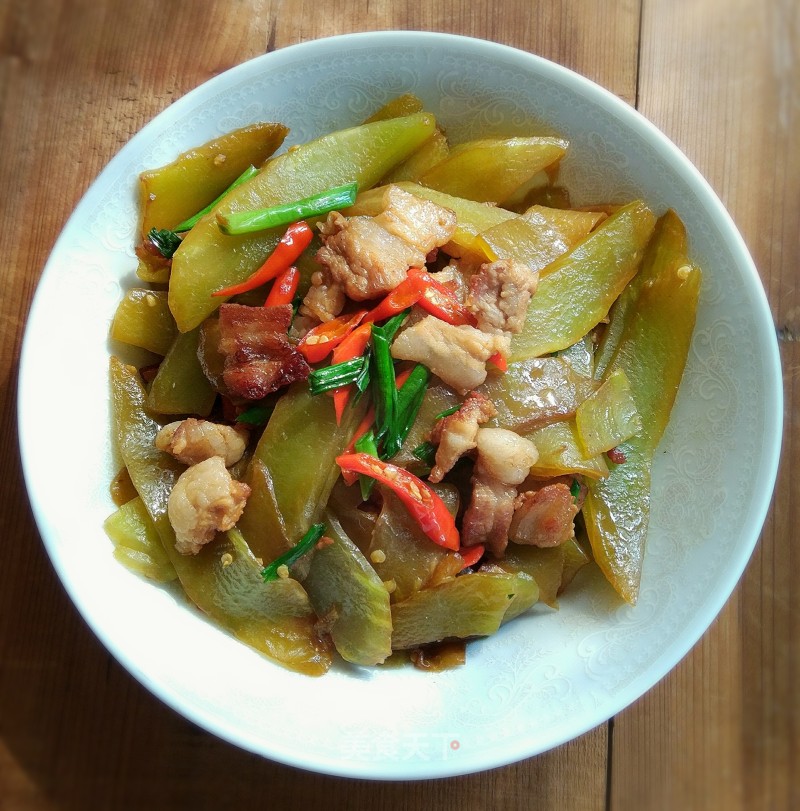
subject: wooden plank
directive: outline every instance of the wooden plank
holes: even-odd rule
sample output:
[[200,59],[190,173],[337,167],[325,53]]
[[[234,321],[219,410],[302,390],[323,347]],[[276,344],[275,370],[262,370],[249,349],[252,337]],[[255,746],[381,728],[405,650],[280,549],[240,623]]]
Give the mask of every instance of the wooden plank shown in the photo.
[[529,3],[522,0],[506,0],[501,7],[490,3],[472,3],[465,0],[449,0],[437,3],[393,3],[387,1],[370,3],[366,14],[362,5],[344,0],[333,0],[322,14],[314,0],[293,0],[284,3],[269,41],[277,48],[301,41],[337,34],[374,30],[413,30],[436,31],[486,39],[519,48],[554,61],[591,78],[632,104],[635,98],[639,5],[635,0],[622,0],[611,7],[603,0],[576,0]]
[[0,808],[28,811],[56,808],[194,809],[272,805],[279,807],[373,808],[561,808],[595,811],[605,806],[607,729],[604,725],[554,752],[485,774],[428,783],[376,784],[310,775],[249,755],[202,732],[157,701],[112,661],[84,624],[61,589],[42,548],[29,512],[16,453],[14,397],[22,327],[38,275],[68,214],[99,171],[132,134],[175,99],[215,74],[270,49],[330,34],[382,28],[439,30],[496,40],[537,53],[588,75],[632,103],[635,97],[638,3],[628,0],[610,7],[601,0],[544,0],[536,4],[510,0],[501,7],[455,0],[434,4],[358,3],[335,0],[323,5],[302,0],[172,3],[120,0],[10,0],[0,6],[0,188],[5,189],[0,245],[6,294],[0,300],[0,445],[0,508],[6,540],[0,576]]
[[726,204],[748,244],[765,285],[779,332],[785,375],[785,438],[781,469],[771,514],[742,583],[714,626],[686,660],[658,686],[616,720],[613,739],[612,809],[792,809],[800,807],[800,784],[796,777],[800,763],[800,657],[796,640],[800,598],[796,582],[797,558],[791,547],[793,529],[800,520],[800,501],[792,476],[800,463],[798,384],[800,378],[798,268],[800,264],[800,158],[796,133],[800,120],[800,7],[790,0],[683,3],[644,2],[639,109],[670,136],[699,167]]

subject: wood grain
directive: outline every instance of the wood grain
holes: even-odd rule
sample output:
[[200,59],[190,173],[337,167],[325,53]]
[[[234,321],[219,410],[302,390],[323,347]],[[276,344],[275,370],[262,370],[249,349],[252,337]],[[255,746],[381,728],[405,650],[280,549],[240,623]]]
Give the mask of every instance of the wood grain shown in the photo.
[[[267,805],[271,807],[503,809],[790,809],[800,807],[796,777],[800,763],[798,603],[790,538],[800,516],[791,474],[798,469],[798,403],[800,312],[796,289],[800,251],[800,170],[796,136],[798,121],[798,11],[793,1],[625,0],[613,4],[597,0],[416,3],[284,0],[194,0],[6,0],[0,7],[0,172],[4,295],[0,299],[0,513],[4,519],[3,562],[0,568],[0,811],[42,811],[46,809],[212,809]],[[546,755],[480,775],[421,783],[372,783],[309,775],[240,751],[202,732],[157,701],[111,659],[79,617],[52,572],[28,509],[16,446],[16,375],[24,320],[43,264],[67,216],[98,172],[128,138],[175,99],[212,76],[261,53],[322,36],[373,29],[437,30],[487,38],[541,55],[585,74],[643,111],[687,152],[726,202],[753,252],[780,328],[786,381],[786,444],[774,507],[742,586],[707,635],[671,675],[617,719]]]
[[780,335],[786,394],[785,441],[773,508],[752,561],[738,590],[700,644],[664,681],[616,719],[613,737],[612,809],[787,809],[800,807],[800,748],[800,655],[797,641],[800,595],[794,572],[798,560],[790,529],[800,521],[797,483],[799,418],[798,401],[800,301],[797,286],[800,257],[800,153],[796,134],[800,119],[800,7],[791,1],[760,4],[745,2],[663,3],[645,0],[643,17],[638,107],[686,152],[720,195],[745,238],[767,291]]

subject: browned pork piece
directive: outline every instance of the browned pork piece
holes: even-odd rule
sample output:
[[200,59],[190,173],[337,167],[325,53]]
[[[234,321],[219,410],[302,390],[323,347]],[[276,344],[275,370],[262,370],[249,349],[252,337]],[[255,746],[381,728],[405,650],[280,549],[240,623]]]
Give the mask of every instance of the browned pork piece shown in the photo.
[[342,288],[349,298],[360,301],[384,295],[396,287],[405,277],[409,267],[423,265],[426,257],[412,245],[390,233],[380,225],[376,218],[361,216],[347,218],[337,212],[332,212],[321,228],[323,243],[316,256],[317,261],[326,267],[332,280]]
[[446,473],[450,471],[461,456],[476,447],[476,442],[479,426],[495,416],[497,412],[493,403],[481,393],[472,391],[456,412],[437,421],[431,434],[430,441],[438,446],[436,451],[435,464],[428,478],[430,482],[436,483],[441,482]]
[[476,474],[472,478],[472,491],[470,503],[464,515],[461,536],[462,545],[466,547],[483,544],[497,556],[501,557],[508,543],[508,532],[512,520],[517,489],[492,478]]
[[579,506],[568,485],[562,482],[545,485],[537,489],[520,493],[515,502],[514,512],[509,533],[511,540],[517,543],[542,547],[551,547],[560,545],[574,536],[574,519],[579,510]]
[[168,501],[168,516],[176,536],[176,550],[182,554],[197,554],[204,545],[212,540],[217,532],[231,529],[241,517],[250,489],[248,485],[234,480],[225,466],[225,459],[215,456],[190,467],[176,480]]
[[270,393],[297,380],[307,379],[310,369],[304,358],[288,340],[287,333],[292,316],[292,308],[290,304],[266,307],[255,307],[236,304],[223,304],[220,309],[219,324],[219,348],[224,358],[223,382],[230,394],[249,400],[261,399]]
[[385,295],[403,281],[410,267],[423,267],[430,251],[448,242],[456,228],[456,216],[452,211],[410,194],[395,186],[388,186],[384,194],[382,212],[374,217],[361,215],[348,218],[337,212],[331,212],[320,228],[323,244],[315,257],[323,268],[312,276],[312,285],[304,300],[303,313],[327,321],[338,315],[344,306],[345,295],[353,300],[362,301]]
[[465,394],[483,383],[487,375],[485,363],[495,353],[508,354],[510,347],[510,337],[505,335],[487,333],[467,325],[453,326],[433,316],[426,316],[400,333],[393,343],[391,351],[394,358],[419,362],[426,366],[446,383],[460,393]]
[[155,443],[159,450],[165,451],[183,463],[189,465],[195,464],[217,455],[224,459],[226,467],[230,467],[240,460],[246,448],[248,433],[244,427],[233,427],[195,418],[188,418],[183,420],[170,423],[164,426],[156,436]]
[[326,270],[321,270],[313,273],[311,277],[311,284],[304,298],[300,311],[301,315],[309,317],[315,321],[323,322],[330,321],[341,313],[346,301],[345,291],[342,286],[335,282]]
[[523,327],[529,302],[538,285],[538,272],[533,272],[527,264],[511,259],[503,259],[484,265],[470,277],[466,306],[476,316],[478,329],[488,332],[496,332],[519,333]]
[[538,451],[532,442],[507,429],[493,428],[479,428],[476,440],[478,455],[472,479],[473,490],[470,503],[464,515],[461,540],[465,547],[483,543],[498,557],[502,556],[507,546],[517,493],[516,487],[526,479],[532,465],[538,460]]

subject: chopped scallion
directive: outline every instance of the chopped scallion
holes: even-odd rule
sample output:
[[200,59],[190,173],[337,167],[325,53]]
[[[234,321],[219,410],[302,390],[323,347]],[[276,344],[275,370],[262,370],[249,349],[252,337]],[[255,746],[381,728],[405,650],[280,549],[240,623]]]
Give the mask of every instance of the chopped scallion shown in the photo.
[[189,231],[201,218],[207,214],[232,190],[256,174],[258,170],[251,165],[217,198],[196,214],[171,229],[160,229],[152,228],[148,234],[148,239],[165,258],[172,258],[183,240],[180,234]]
[[400,327],[410,312],[410,309],[406,309],[386,321],[381,328],[383,334],[390,345]]
[[372,369],[371,376],[375,384],[373,388],[373,401],[375,405],[377,434],[375,440],[380,441],[392,431],[397,409],[397,393],[393,361],[390,351],[390,344],[385,335],[383,328],[373,326],[371,339],[372,345]]
[[364,434],[355,442],[354,447],[357,452],[362,452],[367,453],[377,458],[378,456],[378,450],[375,438],[374,433],[371,429]]
[[441,412],[435,416],[436,420],[442,419],[455,413],[461,408],[461,404],[458,404]]
[[170,259],[174,254],[180,245],[182,240],[178,234],[168,229],[160,229],[152,228],[148,233],[148,239],[163,257]]
[[309,375],[309,390],[312,395],[316,395],[352,384],[362,379],[364,374],[364,366],[368,365],[368,358],[366,355],[311,371]]
[[323,535],[325,530],[325,524],[319,523],[311,526],[301,539],[290,549],[281,555],[265,567],[262,571],[262,577],[265,582],[275,580],[279,577],[278,570],[281,566],[290,566],[314,547]]
[[430,372],[424,365],[417,364],[400,390],[397,394],[397,405],[395,418],[384,442],[384,458],[391,458],[399,451],[415,421],[425,395],[430,377]]
[[252,425],[262,425],[268,422],[274,410],[274,404],[268,405],[257,404],[250,407],[241,413],[236,418],[236,422]]
[[419,460],[431,468],[435,462],[436,446],[429,441],[425,441],[412,450],[412,455]]
[[[374,432],[371,430],[365,433],[355,442],[354,447],[355,451],[366,453],[377,458],[379,457],[378,447],[375,438]],[[362,499],[366,501],[370,496],[375,483],[375,479],[362,474],[358,476]]]
[[218,213],[217,218],[221,230],[229,235],[244,234],[284,225],[350,206],[354,203],[358,190],[358,183],[352,182],[296,201],[254,211],[243,211],[226,214]]
[[370,358],[371,352],[368,346],[362,358],[363,362],[363,366],[362,370],[353,382],[359,395],[363,393],[368,388],[371,379],[370,370]]

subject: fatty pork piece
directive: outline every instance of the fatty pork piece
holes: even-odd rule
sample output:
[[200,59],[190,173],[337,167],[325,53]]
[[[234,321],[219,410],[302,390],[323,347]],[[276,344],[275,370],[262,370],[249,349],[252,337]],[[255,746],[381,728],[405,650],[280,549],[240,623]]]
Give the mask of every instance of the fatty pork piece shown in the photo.
[[428,367],[430,371],[462,395],[481,385],[486,380],[487,372],[485,364],[489,357],[497,353],[507,355],[510,349],[510,336],[488,333],[467,325],[455,326],[429,315],[401,332],[392,345],[391,354],[397,359],[419,362]]
[[176,536],[175,549],[183,555],[197,554],[203,546],[213,540],[217,531],[227,531],[235,525],[241,516],[250,492],[249,486],[232,478],[222,457],[215,456],[190,467],[177,479],[168,500],[168,516]]
[[218,456],[224,459],[226,467],[232,466],[242,458],[247,444],[248,433],[246,428],[218,424],[211,421],[193,418],[188,418],[183,420],[170,423],[164,426],[156,436],[155,443],[157,448],[168,453],[186,465],[196,464],[214,456]]
[[223,383],[230,394],[249,400],[261,399],[270,393],[297,380],[305,380],[308,376],[310,369],[304,358],[288,340],[287,333],[292,317],[292,308],[290,304],[265,307],[255,307],[236,304],[223,304],[220,309],[219,322],[219,349],[224,358]]
[[472,391],[456,412],[436,421],[430,438],[431,442],[437,445],[435,464],[428,478],[430,482],[436,483],[441,482],[446,473],[450,471],[461,456],[476,447],[476,442],[479,426],[495,416],[497,411],[493,403],[481,393]]
[[312,276],[312,285],[304,299],[303,312],[325,322],[341,313],[346,296],[357,301],[372,299],[386,294],[404,280],[410,267],[424,267],[427,254],[450,240],[456,228],[456,215],[450,210],[414,196],[395,186],[388,186],[383,197],[384,210],[374,217],[360,215],[348,218],[337,212],[331,212],[320,228],[323,244],[315,256],[323,269]]
[[466,546],[485,544],[496,556],[501,557],[507,546],[517,492],[516,487],[528,477],[531,466],[538,460],[538,451],[532,442],[506,429],[494,428],[479,428],[476,440],[478,455],[472,479],[473,490],[470,503],[464,515],[462,529],[462,544]]
[[484,264],[470,278],[466,306],[476,316],[478,329],[489,332],[520,333],[523,327],[529,303],[538,286],[538,272],[533,272],[527,264],[511,259],[502,259],[492,263]]
[[546,547],[558,546],[573,537],[575,532],[574,519],[582,505],[582,497],[573,497],[570,485],[563,481],[555,481],[519,494],[515,501],[514,512],[509,533],[510,539],[519,544]]
[[468,273],[462,269],[466,267],[465,260],[451,259],[450,263],[438,271],[432,273],[432,277],[451,291],[455,296],[459,302],[464,303],[468,292]]

